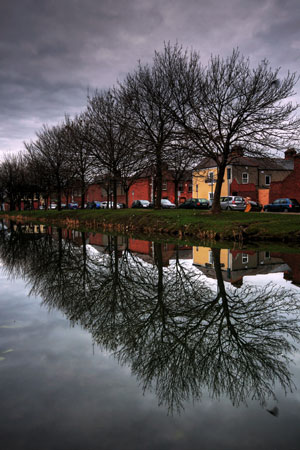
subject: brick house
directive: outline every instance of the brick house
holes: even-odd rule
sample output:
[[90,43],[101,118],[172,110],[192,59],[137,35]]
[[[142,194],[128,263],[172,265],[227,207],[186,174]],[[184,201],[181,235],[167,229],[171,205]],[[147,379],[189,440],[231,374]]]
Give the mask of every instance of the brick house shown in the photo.
[[[153,179],[149,170],[149,173],[144,173],[136,180],[131,185],[128,192],[128,207],[130,207],[134,201],[139,199],[153,201]],[[108,190],[104,183],[100,180],[89,186],[86,197],[87,201],[104,201],[108,200]],[[166,169],[163,173],[162,194],[162,198],[167,199],[175,203],[175,187],[174,178],[171,171]],[[186,171],[184,178],[178,185],[178,202],[181,203],[192,197],[192,171]],[[126,196],[124,190],[120,184],[117,186],[117,193],[118,203],[122,203],[126,204]]]
[[[226,168],[220,196],[237,195],[244,197],[251,197],[252,200],[258,201],[264,205],[276,198],[286,196],[296,198],[300,201],[300,157],[295,150],[290,149],[285,152],[285,158],[263,158],[244,156],[241,148],[233,154]],[[211,159],[207,158],[201,162],[193,173],[193,196],[213,199],[214,192],[217,176],[217,167],[215,162]],[[298,194],[295,192],[298,188]]]
[[270,196],[269,200],[271,202],[278,198],[296,198],[300,204],[300,154],[293,149],[290,149],[285,152],[285,159],[290,161],[293,168],[291,172],[281,181],[272,181],[270,191]]

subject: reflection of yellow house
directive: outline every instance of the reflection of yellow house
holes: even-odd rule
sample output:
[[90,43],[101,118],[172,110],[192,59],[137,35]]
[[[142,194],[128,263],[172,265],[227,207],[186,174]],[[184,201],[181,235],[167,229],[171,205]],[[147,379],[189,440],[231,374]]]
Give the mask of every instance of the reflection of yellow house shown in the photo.
[[[246,251],[239,250],[221,249],[220,252],[220,262],[224,281],[228,281],[236,285],[243,282],[243,276],[248,275],[265,274],[271,272],[281,272],[289,269],[287,266],[283,264],[281,259],[277,257],[272,257],[270,251],[264,251],[258,252],[250,250]],[[193,247],[193,261],[194,265],[199,267],[203,274],[210,278],[216,278],[214,267],[213,253],[210,247]]]
[[[213,199],[214,192],[217,179],[217,170],[216,166],[211,168],[206,168],[195,170],[193,173],[193,198],[205,198],[211,200]],[[224,179],[221,190],[221,196],[225,196],[230,195],[231,169],[228,165],[224,175]]]
[[[211,248],[207,247],[193,247],[193,263],[200,266],[207,267],[213,267],[213,257],[212,253]],[[225,269],[232,266],[231,265],[231,254],[229,249],[221,249],[220,252],[220,259],[221,267]]]

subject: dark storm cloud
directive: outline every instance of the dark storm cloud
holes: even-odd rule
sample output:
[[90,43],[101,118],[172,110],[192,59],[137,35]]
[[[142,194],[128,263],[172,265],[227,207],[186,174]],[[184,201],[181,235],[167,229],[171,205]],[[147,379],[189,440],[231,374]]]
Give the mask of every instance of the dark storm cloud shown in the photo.
[[149,62],[155,49],[161,49],[164,41],[178,42],[185,47],[192,47],[200,52],[205,61],[211,53],[226,55],[236,46],[255,62],[267,56],[272,65],[296,70],[299,59],[300,40],[298,27],[300,14],[297,0],[280,1],[276,0],[213,0],[209,2],[202,0],[106,0],[1,0],[0,12],[0,152],[22,149],[22,141],[34,138],[34,133],[44,123],[54,124],[60,121],[66,113],[71,115],[85,108],[87,89],[105,88],[113,85],[129,71],[133,70],[138,59]]

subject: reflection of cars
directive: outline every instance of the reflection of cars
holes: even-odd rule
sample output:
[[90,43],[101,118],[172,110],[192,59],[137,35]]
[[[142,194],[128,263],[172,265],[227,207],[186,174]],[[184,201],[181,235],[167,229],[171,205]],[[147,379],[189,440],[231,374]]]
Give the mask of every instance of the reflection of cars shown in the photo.
[[131,208],[150,208],[151,206],[150,202],[147,200],[135,200],[132,204]]
[[171,200],[165,199],[161,199],[161,204],[162,208],[168,209],[175,208],[176,208],[176,205],[173,203],[169,201]]
[[190,209],[208,209],[209,207],[209,202],[207,199],[201,198],[192,198],[185,201],[185,202],[179,205],[179,208]]
[[68,209],[78,209],[78,203],[76,202],[72,202],[68,203]]
[[264,211],[269,212],[271,211],[276,212],[300,212],[300,205],[296,199],[284,198],[279,198],[281,199],[277,199],[272,203],[268,204],[264,206]]
[[243,197],[237,196],[227,196],[225,197],[221,197],[220,200],[221,209],[225,210],[229,210],[244,211],[245,207],[246,207],[246,203]]
[[250,200],[249,202],[248,200],[248,204],[252,205],[251,206],[250,212],[251,211],[256,212],[260,212],[263,208],[263,206],[258,202]]

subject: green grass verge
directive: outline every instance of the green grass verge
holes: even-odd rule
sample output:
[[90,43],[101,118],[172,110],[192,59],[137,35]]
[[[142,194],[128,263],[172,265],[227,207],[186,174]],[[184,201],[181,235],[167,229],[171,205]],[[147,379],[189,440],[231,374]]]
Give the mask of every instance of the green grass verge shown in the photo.
[[142,210],[122,209],[120,210],[67,210],[59,211],[55,210],[43,211],[16,211],[8,213],[1,212],[0,217],[6,214],[12,218],[21,217],[40,222],[65,225],[92,230],[107,230],[123,232],[136,232],[149,234],[160,233],[183,237],[207,238],[223,240],[240,240],[255,241],[268,240],[288,242],[300,242],[300,215],[288,214],[248,213],[225,211],[217,215],[213,215],[208,211],[186,210]]

